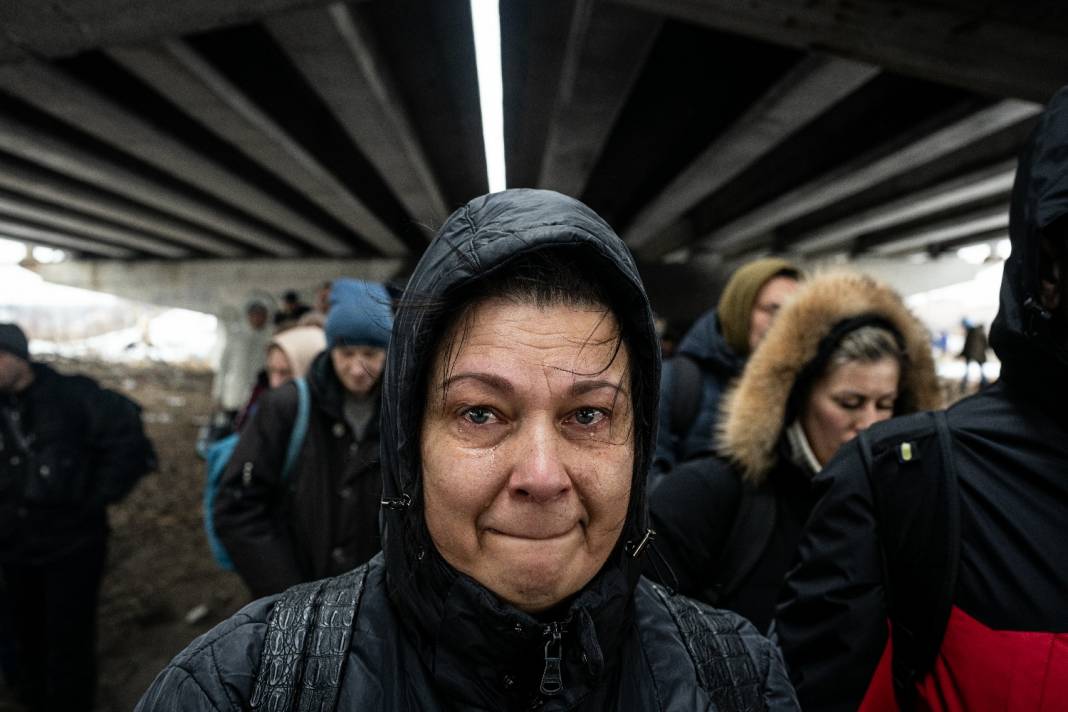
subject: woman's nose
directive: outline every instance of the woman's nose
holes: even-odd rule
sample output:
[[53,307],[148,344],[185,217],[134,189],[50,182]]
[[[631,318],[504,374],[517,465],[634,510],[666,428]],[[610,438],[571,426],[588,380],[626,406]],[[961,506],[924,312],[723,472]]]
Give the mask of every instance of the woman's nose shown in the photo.
[[538,502],[548,502],[569,491],[572,485],[568,471],[561,457],[561,436],[551,424],[536,424],[530,423],[520,431],[521,445],[518,449],[518,459],[513,468],[509,482],[509,488],[514,494]]
[[866,429],[875,423],[883,419],[882,413],[875,404],[871,404],[864,407],[860,413],[855,427],[858,431]]

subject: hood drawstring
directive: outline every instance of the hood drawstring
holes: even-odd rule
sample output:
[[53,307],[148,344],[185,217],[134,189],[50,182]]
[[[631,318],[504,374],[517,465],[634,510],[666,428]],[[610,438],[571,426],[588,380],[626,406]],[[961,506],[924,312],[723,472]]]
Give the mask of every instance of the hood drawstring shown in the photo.
[[643,554],[646,547],[653,542],[656,536],[656,532],[652,529],[647,529],[644,534],[641,540],[636,544],[632,541],[628,541],[625,546],[625,550],[632,558],[637,559]]
[[[650,546],[651,556],[650,562],[658,579],[664,587],[668,590],[669,594],[674,595],[679,588],[679,584],[677,576],[669,563],[654,543]],[[666,572],[660,569],[662,564]]]
[[604,669],[604,656],[593,619],[587,608],[583,607],[578,611],[578,639],[582,651],[581,660],[585,667],[587,674],[591,677],[599,677]]

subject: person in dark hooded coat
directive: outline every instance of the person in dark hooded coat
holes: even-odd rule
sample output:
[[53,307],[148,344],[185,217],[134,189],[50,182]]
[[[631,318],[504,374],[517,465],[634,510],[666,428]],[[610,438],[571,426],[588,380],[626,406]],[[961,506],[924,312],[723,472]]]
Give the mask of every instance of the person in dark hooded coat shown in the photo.
[[643,491],[655,434],[659,352],[647,297],[626,246],[598,216],[578,201],[547,191],[511,190],[477,198],[450,216],[416,267],[396,319],[384,381],[382,426],[384,553],[351,573],[255,602],[189,646],[162,672],[137,706],[142,712],[168,710],[306,709],[413,710],[670,710],[797,709],[776,648],[739,617],[701,606],[639,578],[650,537]]
[[[791,262],[778,258],[761,258],[745,264],[733,273],[725,286],[717,306],[700,316],[680,342],[674,357],[664,363],[658,435],[653,467],[654,476],[666,473],[682,462],[714,452],[713,434],[716,426],[721,398],[731,383],[740,375],[748,357],[763,338],[779,309],[798,286],[802,274]],[[696,370],[695,385],[700,389],[691,409],[679,403],[687,398],[685,372],[691,368]]]
[[999,313],[991,328],[991,344],[1003,364],[999,382],[939,414],[912,416],[879,424],[848,446],[816,479],[822,493],[803,536],[797,566],[789,575],[775,620],[779,638],[805,710],[909,709],[954,710],[1062,710],[1068,697],[1068,541],[1064,524],[1068,515],[1068,259],[1068,87],[1052,98],[1019,162],[1010,209],[1011,255],[1004,266]]

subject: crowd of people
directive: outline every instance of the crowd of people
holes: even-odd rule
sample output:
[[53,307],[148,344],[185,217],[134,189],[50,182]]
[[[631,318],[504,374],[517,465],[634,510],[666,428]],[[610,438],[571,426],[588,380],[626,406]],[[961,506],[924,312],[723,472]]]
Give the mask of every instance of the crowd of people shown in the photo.
[[[854,270],[809,273],[781,258],[758,259],[735,270],[716,305],[696,321],[664,363],[653,313],[631,254],[609,225],[580,201],[547,191],[515,189],[476,198],[447,219],[397,298],[379,284],[340,278],[320,289],[313,309],[291,294],[273,322],[264,304],[249,304],[246,324],[229,338],[214,394],[226,426],[237,433],[204,516],[255,601],[180,652],[146,691],[137,710],[793,710],[1054,710],[1068,698],[1068,549],[1063,530],[1068,497],[1068,157],[1068,91],[1061,91],[1043,116],[1019,164],[1012,200],[1011,241],[991,343],[1003,365],[999,380],[945,410],[927,331],[893,288]],[[135,404],[82,378],[62,376],[32,361],[21,329],[0,324],[0,567],[14,646],[0,651],[30,710],[91,710],[93,615],[107,537],[105,509],[155,465]],[[981,364],[987,349],[981,330],[965,351]]]

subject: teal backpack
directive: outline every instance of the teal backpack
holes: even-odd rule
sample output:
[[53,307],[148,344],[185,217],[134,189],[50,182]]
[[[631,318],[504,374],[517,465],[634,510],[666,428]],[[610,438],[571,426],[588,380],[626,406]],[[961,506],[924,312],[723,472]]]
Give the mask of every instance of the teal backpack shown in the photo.
[[[202,453],[206,461],[207,474],[203,497],[203,515],[205,529],[212,555],[222,569],[233,571],[235,566],[216,534],[213,518],[213,508],[216,495],[223,475],[239,440],[239,433],[235,432],[208,445]],[[288,444],[282,472],[282,480],[287,480],[294,468],[301,449],[308,427],[310,413],[310,396],[307,382],[302,377],[293,380],[298,390],[298,408]]]

